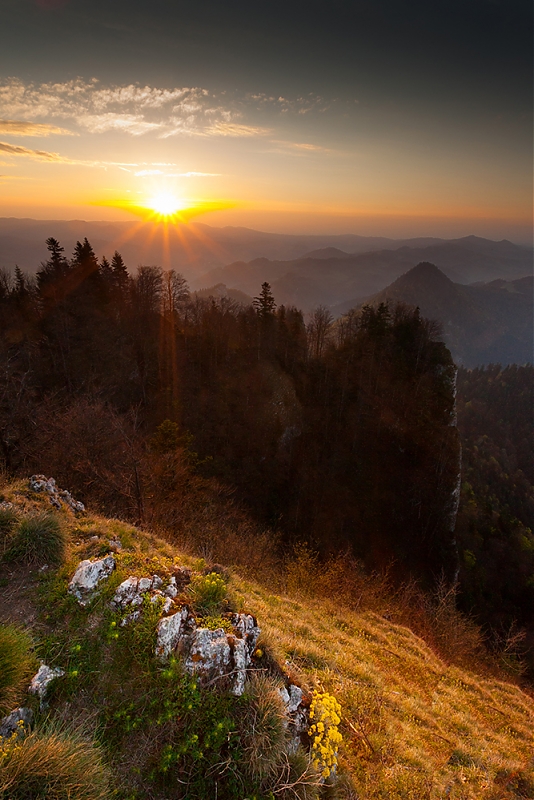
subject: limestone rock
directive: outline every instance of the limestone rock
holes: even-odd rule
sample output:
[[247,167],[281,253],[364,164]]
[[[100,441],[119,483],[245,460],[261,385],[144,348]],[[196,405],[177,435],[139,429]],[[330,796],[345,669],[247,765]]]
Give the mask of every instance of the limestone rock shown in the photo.
[[50,684],[56,679],[64,675],[66,673],[59,668],[52,668],[43,663],[36,674],[32,679],[29,688],[30,693],[38,695],[40,702],[41,708],[46,708],[46,697]]
[[117,589],[111,603],[112,607],[118,610],[124,610],[129,606],[141,606],[143,602],[143,595],[147,593],[151,593],[151,602],[156,602],[157,598],[165,596],[165,600],[162,605],[163,613],[167,613],[170,609],[172,605],[172,598],[177,595],[168,595],[167,592],[162,592],[163,581],[160,576],[155,575],[151,578],[139,578],[135,576],[131,576],[121,583]]
[[254,652],[261,630],[258,626],[256,618],[249,614],[234,614],[232,617],[232,624],[237,633],[241,636],[245,643],[250,656]]
[[204,686],[212,679],[216,679],[229,674],[231,670],[231,650],[227,635],[222,628],[213,631],[206,628],[200,628],[195,631],[188,654],[185,661],[185,667],[187,671],[200,677],[201,682]]
[[118,608],[124,609],[129,604],[130,604],[137,594],[138,584],[138,578],[131,576],[119,584],[112,601],[112,605]]
[[33,724],[34,716],[32,709],[20,707],[14,710],[0,721],[0,739],[9,739],[15,734],[21,739],[29,730]]
[[76,513],[81,513],[85,511],[85,505],[79,501],[76,501],[68,491],[58,489],[54,478],[47,478],[45,475],[40,474],[31,476],[29,482],[29,487],[32,491],[39,492],[44,492],[49,495],[50,501],[53,506],[60,510],[62,506],[62,502],[68,506]]
[[86,560],[81,562],[69,584],[68,591],[75,596],[82,607],[85,607],[93,598],[97,592],[99,584],[110,576],[115,567],[115,560],[112,554],[102,559],[95,561]]
[[303,693],[301,688],[293,684],[289,686],[289,696],[288,709],[289,713],[295,712],[300,705],[302,700]]
[[157,628],[156,657],[163,659],[168,658],[176,649],[182,637],[186,634],[191,613],[188,607],[184,606],[181,611],[173,615],[161,619]]
[[169,598],[173,599],[177,596],[178,592],[176,585],[176,579],[174,576],[170,578],[168,586],[163,590],[163,594]]
[[[253,615],[235,614],[232,618],[235,633],[229,635],[222,627],[214,631],[206,628],[198,628],[195,619],[188,608],[184,606],[181,612],[161,620],[158,626],[156,654],[159,658],[166,659],[178,649],[184,657],[184,668],[191,674],[198,676],[201,684],[205,686],[217,683],[224,684],[235,695],[240,696],[244,691],[247,673],[260,631]],[[166,602],[173,602],[168,597]]]

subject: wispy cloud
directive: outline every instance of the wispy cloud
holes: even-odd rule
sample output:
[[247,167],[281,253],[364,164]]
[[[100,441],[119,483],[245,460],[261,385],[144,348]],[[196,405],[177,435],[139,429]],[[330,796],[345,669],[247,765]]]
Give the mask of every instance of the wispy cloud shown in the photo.
[[162,170],[158,169],[145,169],[143,170],[139,170],[134,173],[136,177],[142,177],[158,175],[164,174]]
[[323,153],[321,154],[333,153],[332,149],[311,143],[297,142],[293,142],[285,140],[272,139],[271,142],[276,147],[272,149],[275,152],[304,155],[309,154]]
[[67,129],[55,126],[50,124],[36,123],[18,120],[0,119],[0,134],[15,136],[34,137],[46,137],[52,135],[76,135],[75,133]]
[[204,131],[205,135],[239,137],[245,137],[264,136],[271,133],[271,129],[255,126],[246,125],[232,122],[216,122]]
[[182,135],[193,136],[266,137],[273,129],[253,124],[257,112],[270,114],[270,119],[291,114],[297,116],[325,112],[330,106],[329,101],[319,95],[311,94],[290,98],[265,94],[213,93],[202,87],[178,87],[170,89],[133,84],[105,86],[96,79],[86,80],[78,79],[60,83],[26,83],[19,79],[12,78],[0,83],[0,116],[13,120],[19,120],[18,125],[33,125],[37,135],[46,135],[45,131],[59,133],[67,130],[53,125],[51,121],[60,120],[95,134],[116,131],[138,136],[151,133],[163,138]]
[[111,112],[107,112],[102,114],[82,114],[77,120],[78,124],[84,127],[92,133],[102,133],[111,130],[116,130],[128,133],[132,135],[142,135],[148,132],[161,129],[161,124],[157,122],[152,122],[145,120],[143,116],[138,114],[124,114]]
[[138,135],[155,132],[162,136],[182,134],[204,134],[206,129],[218,123],[228,122],[240,116],[240,112],[221,106],[213,94],[200,87],[183,87],[168,89],[130,84],[122,86],[103,86],[95,79],[88,81],[78,79],[61,83],[26,84],[19,79],[10,79],[0,84],[0,115],[25,121],[59,119],[72,121],[75,125],[92,133],[101,133],[112,130]]
[[62,157],[57,153],[31,149],[21,146],[13,145],[4,142],[0,142],[0,151],[8,154],[9,155],[30,157],[38,160],[54,162],[68,162],[69,160]]

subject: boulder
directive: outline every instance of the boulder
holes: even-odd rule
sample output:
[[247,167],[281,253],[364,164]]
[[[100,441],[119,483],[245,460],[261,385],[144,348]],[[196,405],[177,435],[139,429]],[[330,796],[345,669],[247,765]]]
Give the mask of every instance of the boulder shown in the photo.
[[30,693],[38,695],[40,702],[41,709],[46,708],[46,697],[50,684],[56,679],[64,675],[66,673],[59,668],[52,668],[43,663],[36,674],[32,679],[29,688]]
[[23,707],[19,707],[1,720],[0,721],[0,740],[5,739],[9,739],[15,735],[19,738],[24,737],[31,727],[34,719],[34,715],[31,709]]
[[293,754],[296,752],[299,746],[307,741],[307,732],[309,728],[309,712],[307,707],[302,703],[303,699],[303,692],[301,688],[293,684],[287,686],[280,689],[280,694],[286,708],[289,739],[290,737],[289,752]]
[[177,650],[184,656],[184,667],[189,673],[197,676],[203,686],[219,683],[225,685],[236,696],[243,695],[247,673],[260,631],[253,615],[235,614],[231,617],[235,633],[228,634],[222,627],[214,631],[207,628],[197,627],[196,621],[188,607],[184,606],[181,612],[161,620],[158,625],[156,655],[164,660]]
[[198,628],[193,635],[185,662],[185,669],[192,674],[199,676],[201,684],[205,685],[213,680],[229,675],[232,670],[231,659],[231,650],[227,635],[222,628],[213,631],[206,628]]
[[99,584],[110,576],[115,567],[115,560],[113,555],[109,555],[102,559],[95,561],[86,560],[81,562],[76,571],[69,584],[68,591],[75,596],[82,607],[85,607],[93,598],[97,594]]

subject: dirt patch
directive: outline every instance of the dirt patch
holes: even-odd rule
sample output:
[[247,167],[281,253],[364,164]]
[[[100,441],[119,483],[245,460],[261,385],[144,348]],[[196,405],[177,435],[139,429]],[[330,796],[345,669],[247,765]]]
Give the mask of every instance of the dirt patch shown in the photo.
[[13,623],[28,628],[35,628],[38,623],[38,616],[39,612],[37,594],[39,570],[30,568],[26,566],[0,564],[0,623]]

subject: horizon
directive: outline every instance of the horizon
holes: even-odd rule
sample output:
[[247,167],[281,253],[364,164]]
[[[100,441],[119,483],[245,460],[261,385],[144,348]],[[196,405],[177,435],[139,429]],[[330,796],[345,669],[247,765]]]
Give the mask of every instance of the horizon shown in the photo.
[[469,239],[482,239],[496,243],[507,242],[523,247],[534,248],[534,239],[523,239],[519,237],[499,236],[491,236],[473,232],[450,233],[448,236],[437,232],[426,233],[419,228],[407,231],[375,230],[364,233],[342,228],[334,230],[318,230],[315,227],[312,233],[306,228],[295,230],[287,230],[260,228],[242,224],[216,224],[212,221],[208,222],[204,219],[191,222],[167,222],[163,220],[146,220],[142,223],[131,218],[111,218],[107,219],[74,217],[69,218],[20,216],[0,216],[0,222],[13,222],[73,224],[119,225],[134,226],[139,229],[144,226],[168,231],[169,227],[179,228],[180,227],[203,226],[216,230],[241,230],[271,236],[280,236],[314,238],[327,238],[352,237],[362,239],[384,239],[396,243],[400,241],[429,240],[448,242]]

